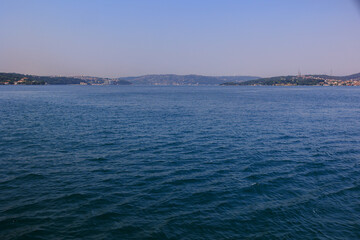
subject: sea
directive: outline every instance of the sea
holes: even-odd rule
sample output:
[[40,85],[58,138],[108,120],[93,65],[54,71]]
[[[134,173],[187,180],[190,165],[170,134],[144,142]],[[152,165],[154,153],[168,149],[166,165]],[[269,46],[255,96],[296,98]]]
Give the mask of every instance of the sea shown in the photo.
[[206,86],[0,86],[0,239],[244,239],[360,239],[360,87],[334,87],[300,86],[292,87],[238,86],[232,87]]

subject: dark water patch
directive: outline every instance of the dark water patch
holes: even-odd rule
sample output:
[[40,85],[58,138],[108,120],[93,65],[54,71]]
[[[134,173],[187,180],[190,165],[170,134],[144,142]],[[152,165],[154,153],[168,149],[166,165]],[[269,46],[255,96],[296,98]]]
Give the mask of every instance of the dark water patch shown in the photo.
[[98,157],[94,158],[86,159],[86,161],[99,162],[103,162],[107,160],[106,158],[101,157]]
[[0,184],[7,184],[11,183],[16,184],[16,182],[25,183],[23,182],[27,183],[32,181],[36,181],[43,180],[47,177],[43,176],[45,175],[33,173],[31,173],[27,174],[21,175],[10,180],[8,180],[4,182],[0,182]]

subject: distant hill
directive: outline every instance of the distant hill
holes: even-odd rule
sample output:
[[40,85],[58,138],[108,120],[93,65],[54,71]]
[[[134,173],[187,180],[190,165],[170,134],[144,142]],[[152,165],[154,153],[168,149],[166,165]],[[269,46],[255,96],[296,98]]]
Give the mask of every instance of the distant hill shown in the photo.
[[106,78],[87,76],[78,76],[75,78],[78,78],[82,80],[82,81],[91,85],[131,85],[132,83],[128,81],[115,78]]
[[63,76],[40,76],[15,73],[0,73],[0,85],[43,85],[47,84],[52,85],[65,85],[70,84],[93,85],[128,85],[132,84],[139,85],[221,85],[225,86],[248,85],[287,85],[291,86],[296,85],[317,85],[332,86],[337,85],[356,86],[360,86],[360,73],[344,76],[314,75],[290,76],[281,76],[266,78],[261,78],[253,76],[214,76],[192,75],[178,75],[172,74],[154,75],[150,75],[116,78],[106,78],[86,76],[65,77]]
[[266,78],[262,78],[241,82],[227,82],[220,84],[225,86],[248,85],[268,85],[272,86],[277,85],[331,85],[358,85],[360,81],[360,73],[356,73],[358,74],[354,74],[346,76],[339,76],[317,75],[291,76],[282,76]]
[[307,76],[318,77],[326,79],[331,79],[343,81],[354,80],[360,80],[360,73],[358,73],[354,74],[345,76],[337,76],[321,75],[305,75]]
[[258,79],[258,77],[250,76],[214,76],[192,75],[183,75],[167,74],[162,75],[149,75],[134,77],[119,78],[119,80],[125,80],[137,85],[218,85],[229,81],[236,82],[240,82],[249,80]]
[[79,84],[90,85],[95,84],[108,85],[106,84],[119,85],[130,85],[131,83],[127,81],[123,80],[104,78],[82,76],[76,77],[51,76],[43,76],[29,75],[14,73],[0,73],[0,85],[43,85],[47,84],[52,85],[58,85]]
[[217,76],[219,77],[215,77],[222,81],[227,82],[242,82],[252,80],[258,79],[261,77],[251,76]]
[[132,84],[141,85],[218,85],[230,81],[237,83],[244,81],[258,79],[258,77],[248,76],[213,76],[191,75],[177,75],[173,74],[155,75],[150,75],[130,77],[114,78],[106,78],[87,76],[76,76],[72,77],[56,76],[41,76],[12,73],[0,73],[0,86],[5,84],[10,85],[16,84],[17,85],[43,85],[47,84],[52,85],[80,84],[85,85],[128,85]]
[[83,80],[71,77],[59,77],[41,76],[29,75],[14,73],[0,73],[0,84],[6,84],[13,85],[11,84],[34,85],[55,84],[55,85],[60,84],[79,84]]

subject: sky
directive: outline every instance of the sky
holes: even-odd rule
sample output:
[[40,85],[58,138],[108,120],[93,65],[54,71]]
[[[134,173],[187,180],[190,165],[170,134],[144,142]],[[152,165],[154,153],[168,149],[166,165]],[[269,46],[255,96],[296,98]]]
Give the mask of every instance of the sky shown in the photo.
[[135,76],[149,74],[182,74],[219,75],[248,75],[264,77],[283,75],[312,74],[346,75],[360,72],[360,6],[353,0],[179,0],[16,0],[0,0],[0,72],[13,72],[40,75],[47,75],[116,77]]

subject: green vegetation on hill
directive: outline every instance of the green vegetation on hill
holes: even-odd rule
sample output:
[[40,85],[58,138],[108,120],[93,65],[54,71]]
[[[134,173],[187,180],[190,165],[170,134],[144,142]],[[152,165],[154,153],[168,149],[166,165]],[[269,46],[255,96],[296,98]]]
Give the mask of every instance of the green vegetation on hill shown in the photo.
[[248,81],[237,84],[240,85],[319,85],[319,84],[324,82],[324,79],[307,78],[306,79],[301,77],[288,76],[284,76],[282,77],[276,77],[266,78]]
[[0,73],[0,85],[15,85],[13,84],[20,85],[43,85],[47,84],[52,85],[59,85],[78,84],[82,83],[83,84],[101,84],[126,85],[130,85],[131,83],[127,81],[123,80],[111,79],[106,78],[90,77],[73,77],[51,76],[41,76],[29,75],[14,73]]
[[226,86],[245,85],[258,85],[273,86],[282,85],[284,86],[289,85],[293,86],[320,85],[330,86],[337,85],[358,86],[360,79],[360,73],[347,76],[339,76],[317,75],[293,76],[282,76],[266,78],[262,78],[254,80],[247,81],[241,82],[227,82],[220,85]]
[[35,85],[54,84],[80,84],[81,80],[76,78],[70,77],[56,77],[40,76],[28,75],[13,73],[0,73],[0,84],[8,84],[10,85],[14,84],[21,85],[19,84],[26,85]]

